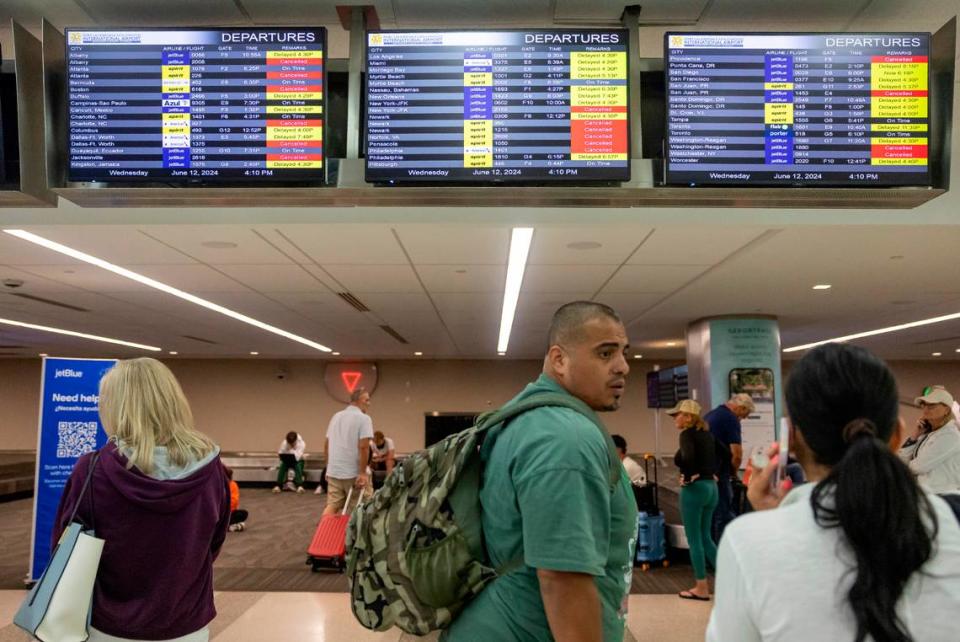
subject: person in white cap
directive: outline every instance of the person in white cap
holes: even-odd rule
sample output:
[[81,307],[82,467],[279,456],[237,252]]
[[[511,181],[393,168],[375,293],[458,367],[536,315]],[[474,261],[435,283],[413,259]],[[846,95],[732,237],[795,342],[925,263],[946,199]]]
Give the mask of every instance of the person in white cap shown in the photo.
[[953,415],[954,400],[951,394],[942,387],[935,387],[926,394],[914,400],[921,408],[921,418],[917,423],[912,435],[903,444],[898,452],[900,457],[918,477],[918,481],[930,491],[936,493],[960,492],[960,430]]
[[694,570],[695,586],[678,594],[681,599],[710,601],[706,564],[716,570],[717,548],[711,533],[713,516],[718,500],[717,476],[718,466],[715,441],[701,415],[701,405],[693,400],[686,398],[666,413],[674,418],[676,428],[681,431],[679,439],[680,447],[673,460],[681,472],[680,507],[684,530],[689,545],[691,562]]

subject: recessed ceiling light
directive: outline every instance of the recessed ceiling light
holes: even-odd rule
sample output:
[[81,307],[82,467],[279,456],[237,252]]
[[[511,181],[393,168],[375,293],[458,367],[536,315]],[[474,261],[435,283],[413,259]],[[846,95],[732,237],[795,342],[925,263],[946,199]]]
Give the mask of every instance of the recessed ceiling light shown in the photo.
[[420,351],[416,351],[415,353],[414,351],[414,356],[422,356],[423,354],[424,353]]
[[331,352],[332,356],[339,356],[342,354],[339,352]]
[[506,279],[504,289],[503,303],[497,349],[498,353],[507,351],[528,256],[532,240],[534,228],[518,227],[512,230]]
[[46,353],[39,353],[38,356],[41,357],[46,357],[49,355]]
[[828,290],[833,286],[830,284],[817,284],[812,287],[813,290]]
[[672,342],[668,342],[665,344],[669,347],[673,347],[677,345],[677,344],[678,343],[670,341]]
[[952,314],[929,318],[907,323],[827,339],[784,349],[783,352],[787,353],[805,350],[828,343],[835,342],[840,343],[862,338],[909,329],[953,320],[960,319],[960,313]]
[[932,356],[937,357],[942,356],[942,353],[940,352],[934,352],[933,351]]
[[99,258],[20,229],[5,229],[4,232],[35,244],[101,268],[123,277],[140,283],[234,319],[324,352],[331,352],[326,346],[258,320],[184,291],[114,264]]
[[178,355],[178,352],[176,351],[169,351],[168,354],[171,355]]
[[955,350],[955,352],[960,353],[960,348],[959,348]]
[[642,355],[638,354],[635,354],[634,357],[634,359],[642,359]]
[[505,356],[506,354],[506,352],[498,352],[498,356]]
[[259,352],[255,351],[251,351],[249,354],[252,356],[256,356],[259,355]]
[[211,249],[232,249],[238,247],[238,244],[233,242],[219,241],[206,241],[201,243],[202,246]]
[[157,352],[162,351],[162,348],[157,347],[89,334],[68,330],[12,320],[8,319],[0,318],[0,323],[19,327],[48,332],[120,345]]
[[467,273],[467,270],[465,269],[459,269],[455,270],[455,273],[459,274],[463,274]]
[[588,250],[601,248],[602,244],[598,242],[592,241],[582,241],[578,242],[573,242],[566,245],[567,249],[580,250]]

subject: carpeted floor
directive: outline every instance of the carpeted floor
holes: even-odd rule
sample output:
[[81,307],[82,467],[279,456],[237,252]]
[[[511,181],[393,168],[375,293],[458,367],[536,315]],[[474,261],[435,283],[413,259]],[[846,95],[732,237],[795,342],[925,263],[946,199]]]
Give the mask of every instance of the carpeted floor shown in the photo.
[[[306,551],[325,504],[325,496],[315,496],[311,491],[303,495],[286,492],[275,496],[266,488],[242,488],[241,493],[241,507],[251,512],[244,532],[228,533],[227,541],[215,565],[215,588],[220,591],[258,591],[345,592],[347,588],[346,576],[333,572],[312,572],[306,564]],[[32,515],[32,498],[0,504],[0,589],[22,588],[30,551],[30,526]],[[689,587],[692,583],[692,573],[688,564],[674,563],[668,568],[654,568],[647,572],[635,569],[632,592],[638,594],[670,594]],[[661,492],[661,506],[669,522],[678,520],[677,497],[673,491],[665,489]]]

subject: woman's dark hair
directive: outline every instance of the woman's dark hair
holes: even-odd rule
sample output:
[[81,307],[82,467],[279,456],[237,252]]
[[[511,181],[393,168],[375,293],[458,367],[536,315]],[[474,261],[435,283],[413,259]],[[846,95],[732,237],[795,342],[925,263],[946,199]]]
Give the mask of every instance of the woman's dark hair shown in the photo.
[[627,443],[624,437],[618,434],[615,434],[610,436],[616,448],[626,454],[627,447]]
[[813,489],[811,502],[818,526],[840,529],[856,560],[855,580],[847,595],[857,623],[856,642],[867,639],[901,642],[912,640],[895,608],[909,578],[930,558],[938,525],[932,508],[907,466],[887,446],[898,421],[898,394],[894,376],[884,362],[865,349],[849,345],[831,343],[813,349],[792,368],[786,387],[786,405],[794,427],[799,431],[817,463],[831,467],[830,474]]

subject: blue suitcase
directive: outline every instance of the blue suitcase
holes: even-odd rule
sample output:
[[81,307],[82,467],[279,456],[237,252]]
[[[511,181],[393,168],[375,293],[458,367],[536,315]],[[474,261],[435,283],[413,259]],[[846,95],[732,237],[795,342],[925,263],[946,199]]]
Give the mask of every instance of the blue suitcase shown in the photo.
[[665,518],[662,512],[652,515],[645,512],[639,512],[637,520],[638,531],[635,562],[645,571],[649,569],[652,563],[659,563],[665,567],[669,565],[666,555],[665,530]]

